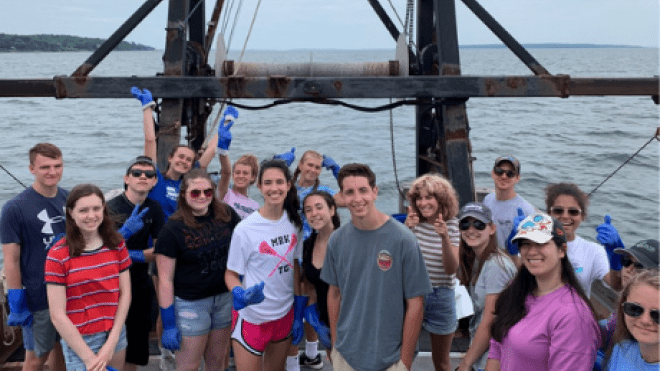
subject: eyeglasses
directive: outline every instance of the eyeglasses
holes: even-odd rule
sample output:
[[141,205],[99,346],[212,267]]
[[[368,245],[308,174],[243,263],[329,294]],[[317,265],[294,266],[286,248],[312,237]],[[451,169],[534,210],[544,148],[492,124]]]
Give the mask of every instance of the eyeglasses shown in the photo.
[[204,190],[195,189],[190,191],[190,196],[194,199],[200,197],[202,194],[203,193],[205,197],[209,198],[213,196],[213,188],[209,188]]
[[145,170],[133,169],[129,172],[131,176],[136,177],[136,178],[141,176],[143,174],[148,178],[154,178],[156,175],[156,171],[154,170]]
[[[631,317],[638,317],[642,315],[646,310],[644,307],[636,303],[630,302],[624,302],[623,305],[623,312],[627,315]],[[649,311],[651,319],[657,324],[660,324],[660,309],[650,309]]]
[[644,267],[641,263],[633,261],[630,257],[626,256],[623,256],[621,260],[621,263],[623,267],[628,267],[632,264],[634,264],[634,267],[637,269],[643,269]]
[[472,220],[474,221],[466,220],[461,220],[459,224],[459,228],[461,231],[465,231],[469,229],[471,227],[469,226],[474,226],[475,229],[480,230],[480,231],[485,230],[487,224],[479,220]]
[[565,211],[566,210],[570,216],[578,216],[583,212],[579,209],[573,208],[565,209],[562,207],[552,207],[550,210],[552,215],[563,215]]
[[508,178],[512,178],[516,176],[517,174],[518,173],[512,170],[505,170],[499,167],[494,167],[493,171],[497,176],[501,176],[504,174],[506,174]]

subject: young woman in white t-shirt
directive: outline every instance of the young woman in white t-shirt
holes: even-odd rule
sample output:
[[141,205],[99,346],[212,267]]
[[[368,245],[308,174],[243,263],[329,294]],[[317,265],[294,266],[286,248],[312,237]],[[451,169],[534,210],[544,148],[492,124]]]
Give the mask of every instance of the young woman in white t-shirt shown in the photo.
[[283,370],[290,343],[297,344],[302,339],[303,331],[302,319],[308,298],[300,296],[300,269],[298,261],[302,256],[302,225],[298,209],[298,199],[288,167],[282,160],[270,160],[261,164],[258,180],[258,186],[264,198],[264,205],[241,222],[235,229],[232,239],[225,277],[226,284],[233,296],[232,344],[236,366],[239,371],[259,369],[270,370]]

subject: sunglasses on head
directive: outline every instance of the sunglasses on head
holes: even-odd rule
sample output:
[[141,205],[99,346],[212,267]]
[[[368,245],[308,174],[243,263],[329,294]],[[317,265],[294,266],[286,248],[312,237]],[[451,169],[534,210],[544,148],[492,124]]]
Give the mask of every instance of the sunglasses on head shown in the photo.
[[467,220],[461,220],[459,224],[459,229],[463,231],[469,230],[470,226],[474,226],[475,229],[480,230],[480,231],[485,230],[487,224],[479,220],[471,220],[473,221]]
[[505,170],[499,167],[494,167],[494,169],[493,170],[496,175],[501,176],[506,173],[507,177],[512,178],[516,176],[517,174],[518,173],[512,170]]
[[628,267],[632,264],[634,264],[634,267],[637,269],[643,269],[644,267],[641,263],[633,261],[630,257],[626,256],[623,256],[621,259],[621,263],[623,267]]
[[213,188],[209,188],[204,190],[195,189],[190,191],[190,195],[193,199],[196,198],[200,197],[202,193],[203,193],[205,197],[209,198],[213,196]]
[[154,170],[145,170],[133,169],[129,172],[131,176],[135,177],[139,177],[143,174],[148,178],[152,178],[156,176],[156,171]]
[[[638,317],[642,315],[646,310],[644,307],[636,303],[630,302],[624,302],[623,305],[623,312],[627,315],[631,317]],[[660,309],[651,309],[649,311],[651,319],[657,324],[660,324]]]
[[581,213],[581,209],[571,208],[566,209],[562,207],[552,207],[550,210],[552,215],[563,215],[565,211],[571,216],[579,216]]

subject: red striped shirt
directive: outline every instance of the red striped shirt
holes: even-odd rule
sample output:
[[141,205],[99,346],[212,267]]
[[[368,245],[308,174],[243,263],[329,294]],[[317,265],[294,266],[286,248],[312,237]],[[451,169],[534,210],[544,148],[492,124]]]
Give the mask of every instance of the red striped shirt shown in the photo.
[[81,334],[93,334],[111,330],[118,305],[119,295],[119,274],[130,267],[131,261],[123,241],[118,249],[112,250],[104,246],[96,250],[83,252],[79,257],[70,257],[66,239],[63,239],[49,250],[45,265],[45,280],[47,284],[66,285],[66,309],[67,315]]

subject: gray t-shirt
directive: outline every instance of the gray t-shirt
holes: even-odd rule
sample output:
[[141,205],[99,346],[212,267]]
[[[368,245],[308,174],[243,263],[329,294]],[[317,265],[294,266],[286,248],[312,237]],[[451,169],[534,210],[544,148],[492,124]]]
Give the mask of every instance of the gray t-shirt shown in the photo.
[[336,348],[352,367],[359,370],[384,370],[399,360],[405,311],[405,300],[433,292],[422,256],[413,233],[402,224],[391,218],[377,230],[360,230],[350,222],[341,227],[333,233],[328,243],[327,251],[320,278],[330,285],[338,287],[341,293],[341,302],[337,330]]
[[483,202],[492,212],[493,221],[497,227],[497,231],[498,243],[500,247],[505,250],[507,249],[506,241],[513,228],[513,220],[517,215],[517,209],[518,207],[522,208],[523,212],[527,216],[535,212],[534,207],[519,195],[509,200],[503,201],[497,200],[495,194],[491,193],[486,196]]
[[[482,320],[485,307],[486,296],[502,292],[517,273],[517,269],[515,265],[509,257],[503,254],[491,255],[486,262],[485,262],[474,286],[468,287],[468,291],[472,300],[474,309],[474,315],[470,321],[470,335],[473,340],[478,327]],[[481,369],[485,368],[488,352],[485,352],[474,365]],[[477,259],[474,264],[474,271],[478,268],[479,262]]]

